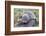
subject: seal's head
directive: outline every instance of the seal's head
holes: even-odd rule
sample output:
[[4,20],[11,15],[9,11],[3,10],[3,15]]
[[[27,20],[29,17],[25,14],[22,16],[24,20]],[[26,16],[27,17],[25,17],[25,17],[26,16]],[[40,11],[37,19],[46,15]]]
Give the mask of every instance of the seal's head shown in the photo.
[[22,17],[22,21],[23,23],[27,23],[29,21],[29,17],[28,14],[24,14]]

